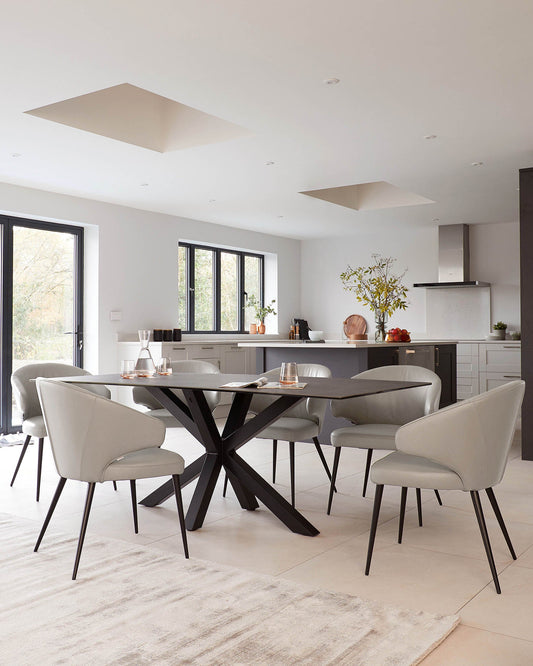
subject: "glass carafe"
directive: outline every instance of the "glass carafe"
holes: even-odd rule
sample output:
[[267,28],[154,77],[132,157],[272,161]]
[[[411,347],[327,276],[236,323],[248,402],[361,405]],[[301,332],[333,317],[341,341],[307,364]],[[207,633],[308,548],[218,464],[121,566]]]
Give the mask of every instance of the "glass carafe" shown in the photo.
[[135,372],[138,377],[152,377],[155,373],[155,365],[149,349],[149,345],[151,330],[139,330],[138,332],[141,348],[135,366]]

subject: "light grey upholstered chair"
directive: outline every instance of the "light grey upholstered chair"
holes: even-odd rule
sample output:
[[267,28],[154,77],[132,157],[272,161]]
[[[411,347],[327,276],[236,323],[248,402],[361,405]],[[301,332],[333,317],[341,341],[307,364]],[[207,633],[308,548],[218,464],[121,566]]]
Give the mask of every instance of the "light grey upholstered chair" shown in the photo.
[[135,534],[138,530],[135,479],[172,475],[185,556],[189,558],[179,477],[184,468],[184,460],[179,454],[159,448],[165,439],[165,425],[159,420],[145,415],[136,410],[96,395],[74,385],[51,379],[37,379],[37,386],[45,422],[60,480],[34,549],[38,549],[67,479],[87,482],[88,488],[72,579],[76,577],[96,483],[112,480],[130,480]]
[[[470,493],[489,564],[497,593],[501,592],[480,498],[479,491],[485,489],[513,559],[517,559],[492,488],[502,480],[514,434],[515,426],[524,394],[525,382],[516,380],[453,405],[403,426],[396,433],[396,451],[376,462],[371,469],[371,479],[376,485],[376,489],[365,573],[369,573],[384,485],[401,486],[403,492],[409,487],[449,490],[459,490]],[[405,504],[400,514],[399,543],[402,536]]]
[[[291,504],[295,506],[295,455],[294,442],[312,439],[318,454],[329,479],[331,479],[331,474],[318,440],[327,407],[327,400],[312,398],[308,398],[287,411],[282,417],[269,426],[257,436],[261,439],[273,439],[273,483],[275,481],[278,440],[289,441],[291,492]],[[305,377],[318,377],[331,378],[331,371],[325,365],[301,363],[298,366],[298,376],[301,381],[305,381]],[[271,396],[254,394],[249,409],[250,413],[257,413],[263,410],[276,399]],[[276,368],[262,374],[272,381],[279,381],[280,368]]]
[[[336,479],[342,447],[367,449],[367,456],[363,486],[363,498],[366,492],[373,450],[395,450],[395,435],[400,426],[437,410],[439,405],[441,390],[441,380],[433,371],[422,367],[407,365],[395,365],[375,368],[363,372],[352,378],[360,379],[431,382],[429,386],[415,388],[344,400],[331,400],[331,408],[334,416],[346,418],[355,424],[337,429],[331,433],[331,444],[336,447],[327,512],[330,515],[333,494],[333,485]],[[420,493],[417,489],[417,500],[419,511],[419,523],[422,524]],[[440,495],[436,492],[437,499],[441,505]]]
[[[162,408],[160,404],[151,394],[148,390],[142,387],[133,387],[132,395],[134,403],[142,405],[148,408],[147,414],[161,420],[167,428],[181,427],[180,422],[172,416],[168,410]],[[209,362],[200,360],[185,360],[172,362],[172,368],[173,374],[182,373],[213,374],[220,374],[219,368],[215,365]],[[205,391],[204,393],[208,404],[212,412],[216,407],[220,400],[220,393],[215,391]],[[182,400],[185,400],[183,392],[179,390],[172,391]]]
[[[47,437],[47,433],[43,418],[35,381],[36,377],[51,377],[81,376],[90,375],[88,371],[71,365],[49,362],[28,364],[16,370],[12,375],[11,379],[15,401],[18,409],[22,414],[22,431],[26,436],[25,441],[10,484],[12,487],[27,449],[32,437],[36,437],[38,441],[37,483],[36,500],[39,502],[44,438]],[[109,398],[111,393],[105,386],[95,385],[85,387],[96,394]]]

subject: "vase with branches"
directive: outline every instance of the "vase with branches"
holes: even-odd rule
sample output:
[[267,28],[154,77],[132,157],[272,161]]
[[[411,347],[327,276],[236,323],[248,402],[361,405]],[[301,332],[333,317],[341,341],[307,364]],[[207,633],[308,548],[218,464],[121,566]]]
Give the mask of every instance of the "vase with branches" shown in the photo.
[[363,266],[355,268],[349,266],[340,276],[345,290],[353,292],[357,300],[368,307],[375,315],[376,327],[375,340],[381,342],[385,341],[387,318],[398,310],[405,310],[407,306],[406,298],[408,289],[402,281],[406,271],[400,274],[393,274],[393,265],[396,259],[389,257],[384,257],[379,254],[372,254],[373,263],[369,266]]
[[274,298],[268,304],[262,305],[260,300],[255,295],[251,295],[248,299],[245,307],[251,308],[253,311],[256,319],[259,323],[258,332],[263,333],[265,332],[265,326],[264,322],[267,315],[271,314],[275,315],[277,314],[273,306],[276,301]]

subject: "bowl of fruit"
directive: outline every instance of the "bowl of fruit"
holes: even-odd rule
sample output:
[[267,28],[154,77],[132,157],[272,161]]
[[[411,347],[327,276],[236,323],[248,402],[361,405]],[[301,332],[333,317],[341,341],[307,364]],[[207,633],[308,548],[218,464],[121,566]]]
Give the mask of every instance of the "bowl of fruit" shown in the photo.
[[388,331],[386,341],[389,342],[411,342],[410,333],[405,329],[393,328]]

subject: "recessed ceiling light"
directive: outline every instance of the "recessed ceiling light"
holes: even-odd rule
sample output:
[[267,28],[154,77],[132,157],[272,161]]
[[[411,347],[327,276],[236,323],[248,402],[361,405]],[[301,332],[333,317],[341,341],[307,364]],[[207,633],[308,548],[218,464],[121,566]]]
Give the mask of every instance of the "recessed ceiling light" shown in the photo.
[[22,156],[22,154],[18,153],[12,153],[11,156],[13,158],[18,158]]
[[330,85],[329,86],[333,85],[337,85],[340,81],[340,79],[338,78],[333,77],[331,78],[326,79],[322,82],[326,85]]
[[428,140],[432,140],[437,138],[437,135],[434,134],[424,135],[424,139]]
[[435,222],[439,222],[440,220],[440,218],[433,218],[432,221]]
[[269,166],[273,165],[276,163],[273,161],[268,161],[264,163],[266,164],[264,165]]
[[216,202],[216,199],[212,198],[210,200],[209,198],[209,203],[213,203]]
[[149,183],[142,183],[141,182],[140,187],[148,187],[149,185]]
[[280,219],[284,218],[284,215],[279,215],[277,216],[279,220]]
[[485,164],[481,161],[471,162],[471,166],[476,167],[482,166]]

